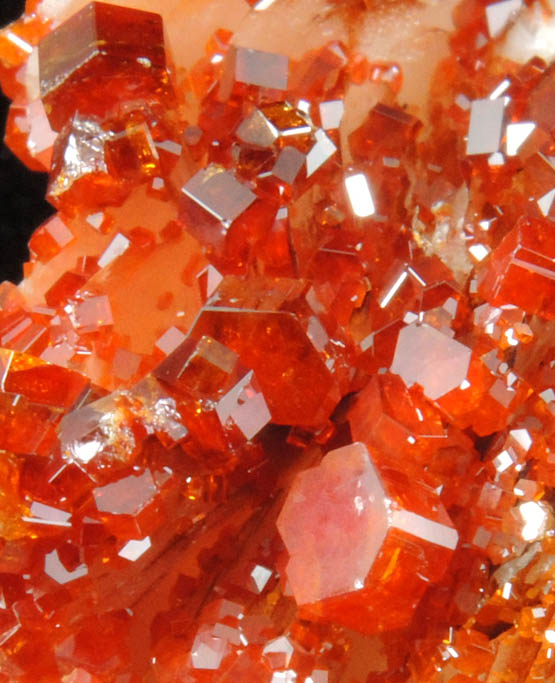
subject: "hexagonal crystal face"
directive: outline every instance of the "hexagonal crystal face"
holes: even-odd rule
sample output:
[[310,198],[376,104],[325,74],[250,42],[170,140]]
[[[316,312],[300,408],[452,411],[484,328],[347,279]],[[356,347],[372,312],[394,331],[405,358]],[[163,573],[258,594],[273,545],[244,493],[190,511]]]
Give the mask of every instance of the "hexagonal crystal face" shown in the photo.
[[380,453],[371,454],[363,443],[357,442],[328,453],[318,465],[297,475],[276,524],[290,555],[286,573],[296,600],[314,618],[333,621],[367,633],[396,628],[410,620],[418,603],[429,584],[440,579],[458,542],[458,535],[439,499],[416,481],[405,480],[380,464]]
[[312,603],[323,599],[361,589],[384,540],[388,526],[386,496],[366,447],[360,442],[329,452],[317,467],[306,470],[298,475],[277,521],[277,526],[290,554],[287,575],[298,604]]

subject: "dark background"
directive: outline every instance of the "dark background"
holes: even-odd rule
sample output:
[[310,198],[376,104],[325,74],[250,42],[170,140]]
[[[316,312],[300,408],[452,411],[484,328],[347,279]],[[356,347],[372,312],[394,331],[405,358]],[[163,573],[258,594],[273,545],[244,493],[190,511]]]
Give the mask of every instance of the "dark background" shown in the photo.
[[[22,278],[22,264],[28,257],[27,243],[32,232],[42,221],[52,213],[52,208],[44,201],[47,179],[46,174],[32,173],[2,144],[0,148],[0,282],[7,279],[17,283]],[[24,0],[0,0],[0,27],[14,20],[23,12]],[[0,137],[3,142],[5,127],[5,122],[10,101],[0,93]]]

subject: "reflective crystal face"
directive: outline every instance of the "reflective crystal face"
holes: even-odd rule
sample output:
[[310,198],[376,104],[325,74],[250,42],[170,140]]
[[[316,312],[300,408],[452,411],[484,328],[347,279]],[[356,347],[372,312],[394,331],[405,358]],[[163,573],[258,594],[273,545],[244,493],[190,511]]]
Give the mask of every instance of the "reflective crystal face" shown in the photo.
[[472,350],[432,327],[424,324],[413,323],[400,331],[391,368],[392,372],[400,375],[408,387],[415,383],[423,387],[424,394],[430,399],[435,400],[461,385],[466,379]]
[[[123,80],[118,91],[119,74],[123,71],[136,77],[135,94],[140,93],[142,88],[164,87],[166,61],[161,17],[157,14],[94,1],[89,3],[41,41],[39,47],[40,93],[53,128],[58,131],[75,112],[82,114],[103,114],[124,95]],[[85,85],[90,78],[97,78],[96,93]]]
[[[458,535],[440,504],[429,498],[415,507],[415,503],[385,469],[385,481],[377,468],[380,456],[373,459],[364,443],[356,442],[348,446],[334,450],[325,455],[320,464],[297,475],[278,518],[277,526],[288,552],[287,577],[298,605],[307,605],[308,611],[369,633],[390,627],[396,618],[399,623],[408,623],[427,582],[440,578],[444,570],[434,564],[448,559],[458,543]],[[396,581],[389,578],[393,570],[382,572],[385,566],[395,561],[401,564],[407,549],[415,576],[419,576],[423,584],[411,581],[412,593],[401,608],[395,604],[398,599]],[[394,615],[380,613],[378,606],[389,602]]]
[[286,90],[288,82],[288,73],[289,61],[286,55],[274,54],[246,48],[240,47],[236,49],[234,57],[235,64],[234,74],[237,81],[242,83],[269,88],[276,90]]
[[228,226],[253,203],[256,197],[249,189],[234,178],[233,174],[220,168],[213,167],[200,171],[183,186],[183,193],[224,224]]
[[[287,571],[287,576],[298,604],[317,602],[326,598],[363,589],[368,574],[384,540],[388,526],[388,517],[386,495],[365,447],[359,443],[328,453],[318,467],[306,470],[298,475],[278,519],[277,525],[290,555]],[[351,552],[354,546],[358,552]]]

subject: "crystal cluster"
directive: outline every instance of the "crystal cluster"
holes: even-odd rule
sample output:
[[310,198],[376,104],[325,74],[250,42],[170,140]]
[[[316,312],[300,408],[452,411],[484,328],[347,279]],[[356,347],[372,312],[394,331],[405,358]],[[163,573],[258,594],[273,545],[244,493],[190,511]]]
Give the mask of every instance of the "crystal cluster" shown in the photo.
[[428,0],[419,4],[352,0],[120,0],[120,4],[77,0],[28,0],[26,15],[0,32],[0,79],[12,103],[5,141],[31,169],[49,171],[48,199],[58,212],[34,232],[21,285],[0,284],[0,683],[248,682],[259,683],[528,683],[555,680],[555,299],[555,42],[555,22],[548,1]]

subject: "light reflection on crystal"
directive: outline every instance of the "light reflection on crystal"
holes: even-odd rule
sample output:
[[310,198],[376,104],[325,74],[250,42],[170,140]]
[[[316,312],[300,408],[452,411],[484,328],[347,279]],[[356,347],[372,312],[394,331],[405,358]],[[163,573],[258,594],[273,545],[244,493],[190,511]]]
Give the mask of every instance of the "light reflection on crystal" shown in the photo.
[[193,644],[191,652],[191,660],[195,669],[208,670],[217,670],[219,667],[228,649],[227,641],[212,636],[208,633],[202,633],[197,636]]
[[134,515],[151,502],[157,491],[150,471],[146,470],[143,474],[136,476],[132,475],[110,484],[94,489],[94,496],[97,510],[111,514],[121,514]]
[[471,111],[466,151],[467,155],[490,154],[497,152],[501,138],[505,104],[503,99],[484,99],[472,101]]
[[536,540],[542,536],[546,529],[547,519],[546,510],[539,504],[535,502],[525,502],[520,505],[518,509],[521,516],[524,522],[524,526],[522,530],[522,536],[525,541],[531,542]]
[[329,137],[325,134],[323,130],[320,129],[316,131],[315,136],[316,142],[306,156],[306,167],[307,177],[310,177],[314,173],[322,166],[336,153],[337,149],[335,145]]
[[354,214],[358,217],[368,217],[374,214],[375,208],[367,180],[364,174],[360,173],[345,177],[345,185],[350,203]]
[[212,167],[200,171],[183,186],[182,192],[219,220],[228,225],[232,222],[252,204],[256,197],[247,187],[235,179],[232,173],[216,167]]
[[305,156],[295,148],[287,146],[283,148],[278,157],[275,164],[272,169],[273,175],[285,182],[292,185],[305,162]]
[[119,556],[131,562],[134,562],[147,552],[151,546],[151,541],[148,536],[140,540],[129,540],[118,553]]
[[163,352],[168,355],[176,349],[185,339],[186,335],[177,328],[172,326],[156,341],[155,345]]
[[57,550],[54,550],[45,556],[45,574],[58,583],[63,585],[88,575],[88,570],[87,566],[83,564],[70,571],[66,569],[60,560],[59,554]]
[[65,527],[69,527],[72,525],[69,521],[71,514],[57,508],[34,501],[30,507],[31,517],[23,517],[22,520],[38,524],[42,524]]
[[237,81],[253,85],[279,90],[287,90],[289,61],[287,56],[265,52],[261,51],[242,47],[237,47],[235,57],[235,76]]
[[321,125],[324,130],[336,129],[340,127],[344,112],[344,104],[343,100],[329,100],[331,101],[326,101],[319,104],[319,109]]
[[99,259],[98,262],[99,267],[103,268],[109,265],[113,261],[124,253],[128,249],[130,242],[123,234],[118,233],[113,239],[105,251]]
[[237,137],[242,141],[246,143],[261,147],[271,147],[278,137],[278,132],[273,124],[264,116],[260,110],[255,110],[249,117],[243,120],[236,132]]
[[424,392],[430,399],[435,400],[459,386],[466,376],[470,362],[471,350],[467,347],[427,325],[420,325],[414,323],[402,329],[399,335],[391,368],[392,372],[400,375],[408,386],[417,383],[422,386]]
[[536,127],[535,122],[521,122],[507,125],[506,132],[506,152],[507,156],[516,156],[521,146],[532,133]]
[[522,6],[522,0],[499,0],[501,1],[490,3],[486,8],[486,16],[489,34],[493,38],[498,37],[506,27],[510,20]]

